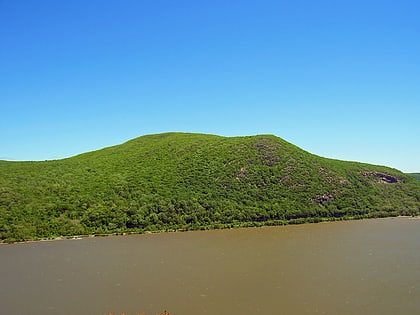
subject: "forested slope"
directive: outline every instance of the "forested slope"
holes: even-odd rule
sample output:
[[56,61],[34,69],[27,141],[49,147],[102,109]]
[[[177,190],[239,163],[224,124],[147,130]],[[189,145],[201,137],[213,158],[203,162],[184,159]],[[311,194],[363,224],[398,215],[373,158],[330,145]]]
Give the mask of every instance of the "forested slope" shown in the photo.
[[17,241],[65,235],[175,229],[192,229],[311,222],[327,219],[354,218],[401,215],[417,215],[420,211],[420,183],[410,176],[386,167],[327,159],[313,155],[277,137],[269,135],[242,137],[223,137],[210,135],[177,133],[167,133],[140,137],[119,145],[61,160],[37,162],[18,162],[0,161],[0,239],[4,241]]
[[420,173],[409,173],[409,175],[418,180],[419,182],[420,180]]

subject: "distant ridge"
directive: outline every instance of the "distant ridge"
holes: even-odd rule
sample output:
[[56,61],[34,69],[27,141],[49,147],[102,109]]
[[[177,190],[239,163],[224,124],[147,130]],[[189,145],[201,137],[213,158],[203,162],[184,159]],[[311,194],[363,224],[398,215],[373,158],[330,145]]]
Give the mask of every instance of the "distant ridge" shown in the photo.
[[249,226],[274,225],[344,219],[420,214],[420,183],[410,176],[392,168],[323,158],[309,153],[282,139],[272,135],[233,137],[185,133],[165,133],[139,137],[122,144],[60,160],[37,162],[22,162],[0,161],[0,239],[9,242],[62,236],[169,230],[181,230]]
[[410,174],[407,174],[411,176],[419,181],[420,181],[420,173],[408,173]]

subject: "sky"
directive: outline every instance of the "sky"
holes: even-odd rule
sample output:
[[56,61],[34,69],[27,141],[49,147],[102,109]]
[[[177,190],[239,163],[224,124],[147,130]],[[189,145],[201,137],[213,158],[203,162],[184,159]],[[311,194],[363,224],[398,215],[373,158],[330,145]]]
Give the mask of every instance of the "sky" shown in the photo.
[[268,1],[126,0],[122,1],[92,0],[55,1],[0,0],[0,160],[38,160],[59,159],[117,144],[142,135],[173,131],[193,132],[233,136],[264,134],[274,134],[312,153],[326,157],[385,165],[407,172],[420,172],[420,2],[416,0],[382,1],[371,0],[337,1],[320,0]]

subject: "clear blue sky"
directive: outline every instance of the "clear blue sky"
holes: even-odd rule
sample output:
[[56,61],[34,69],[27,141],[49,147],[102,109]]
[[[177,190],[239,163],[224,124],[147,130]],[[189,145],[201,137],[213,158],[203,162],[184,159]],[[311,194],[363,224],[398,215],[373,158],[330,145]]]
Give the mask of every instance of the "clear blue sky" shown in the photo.
[[0,159],[19,160],[38,160],[62,158],[120,143],[140,135],[170,131],[200,132],[230,136],[268,133],[277,135],[313,153],[328,157],[387,165],[408,172],[420,172],[420,4],[419,0],[379,1],[299,1],[219,1],[163,1],[159,0],[117,1],[92,0],[54,1],[26,1],[0,0]]

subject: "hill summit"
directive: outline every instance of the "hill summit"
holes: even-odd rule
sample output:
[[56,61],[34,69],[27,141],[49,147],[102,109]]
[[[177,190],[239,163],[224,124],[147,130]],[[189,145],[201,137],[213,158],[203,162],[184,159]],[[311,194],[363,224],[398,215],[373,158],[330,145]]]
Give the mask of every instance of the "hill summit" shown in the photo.
[[58,236],[90,234],[152,231],[160,230],[221,228],[226,227],[272,225],[342,219],[404,215],[418,215],[420,211],[420,183],[411,177],[397,170],[381,166],[327,159],[309,153],[277,137],[270,135],[234,137],[184,133],[167,133],[140,137],[119,145],[61,160],[34,162],[18,162],[0,161],[0,237],[2,241],[18,241]]

